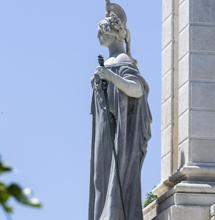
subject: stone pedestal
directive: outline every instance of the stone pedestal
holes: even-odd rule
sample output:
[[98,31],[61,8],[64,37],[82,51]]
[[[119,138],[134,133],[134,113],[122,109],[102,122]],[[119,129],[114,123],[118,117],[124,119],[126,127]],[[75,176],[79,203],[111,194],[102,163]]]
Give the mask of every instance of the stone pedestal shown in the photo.
[[162,127],[161,125],[162,139],[161,172],[161,184],[153,191],[159,198],[157,202],[152,204],[144,210],[145,220],[182,220],[186,219],[193,220],[207,220],[215,219],[215,213],[214,209],[215,199],[215,0],[163,0],[163,19],[162,24],[163,28],[162,51]]
[[160,196],[158,200],[151,204],[146,208],[144,210],[144,220],[215,220],[215,205],[210,204],[214,204],[215,198],[215,182],[207,182],[209,183],[194,181],[182,181],[177,184],[168,191],[161,196]]

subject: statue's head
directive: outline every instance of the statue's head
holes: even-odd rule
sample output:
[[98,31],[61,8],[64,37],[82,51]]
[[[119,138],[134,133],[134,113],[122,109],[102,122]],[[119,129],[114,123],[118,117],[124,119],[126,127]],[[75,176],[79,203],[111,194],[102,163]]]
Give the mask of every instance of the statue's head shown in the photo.
[[126,51],[129,56],[130,54],[130,34],[128,30],[126,25],[127,23],[127,17],[125,12],[122,7],[117,4],[113,3],[110,3],[110,0],[106,0],[106,15],[104,19],[99,22],[98,34],[98,38],[100,42],[100,44],[106,47],[107,47],[115,40],[119,41],[126,44]]
[[126,38],[127,31],[125,26],[121,20],[114,12],[110,12],[110,14],[106,16],[103,20],[99,22],[98,38],[99,38],[101,44],[107,47],[111,40],[117,39],[119,41],[124,42]]

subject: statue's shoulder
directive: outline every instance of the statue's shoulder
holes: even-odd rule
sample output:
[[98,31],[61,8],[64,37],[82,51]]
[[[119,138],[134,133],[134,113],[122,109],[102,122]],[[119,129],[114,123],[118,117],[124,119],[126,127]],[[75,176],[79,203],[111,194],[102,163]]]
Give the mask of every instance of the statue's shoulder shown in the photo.
[[122,53],[118,55],[115,60],[115,63],[128,63],[132,62],[132,60],[126,53]]
[[116,57],[112,57],[108,58],[105,62],[105,65],[114,65],[124,63],[132,63],[132,59],[125,53],[122,53],[120,54]]

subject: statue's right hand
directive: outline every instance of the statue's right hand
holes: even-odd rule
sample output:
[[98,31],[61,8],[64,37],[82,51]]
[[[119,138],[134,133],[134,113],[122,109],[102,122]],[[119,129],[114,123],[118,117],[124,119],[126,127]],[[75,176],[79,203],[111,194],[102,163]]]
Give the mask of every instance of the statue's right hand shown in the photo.
[[100,83],[100,78],[98,74],[96,73],[94,73],[91,77],[91,84],[92,88],[97,88]]

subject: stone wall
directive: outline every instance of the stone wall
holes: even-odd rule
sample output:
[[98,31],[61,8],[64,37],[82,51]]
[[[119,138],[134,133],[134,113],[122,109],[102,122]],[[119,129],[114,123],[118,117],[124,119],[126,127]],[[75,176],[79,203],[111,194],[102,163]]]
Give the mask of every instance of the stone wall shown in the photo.
[[144,209],[145,220],[215,220],[215,110],[215,0],[163,0],[162,36],[162,111],[161,136],[162,140],[161,161],[161,182],[153,192],[158,196],[158,200]]

